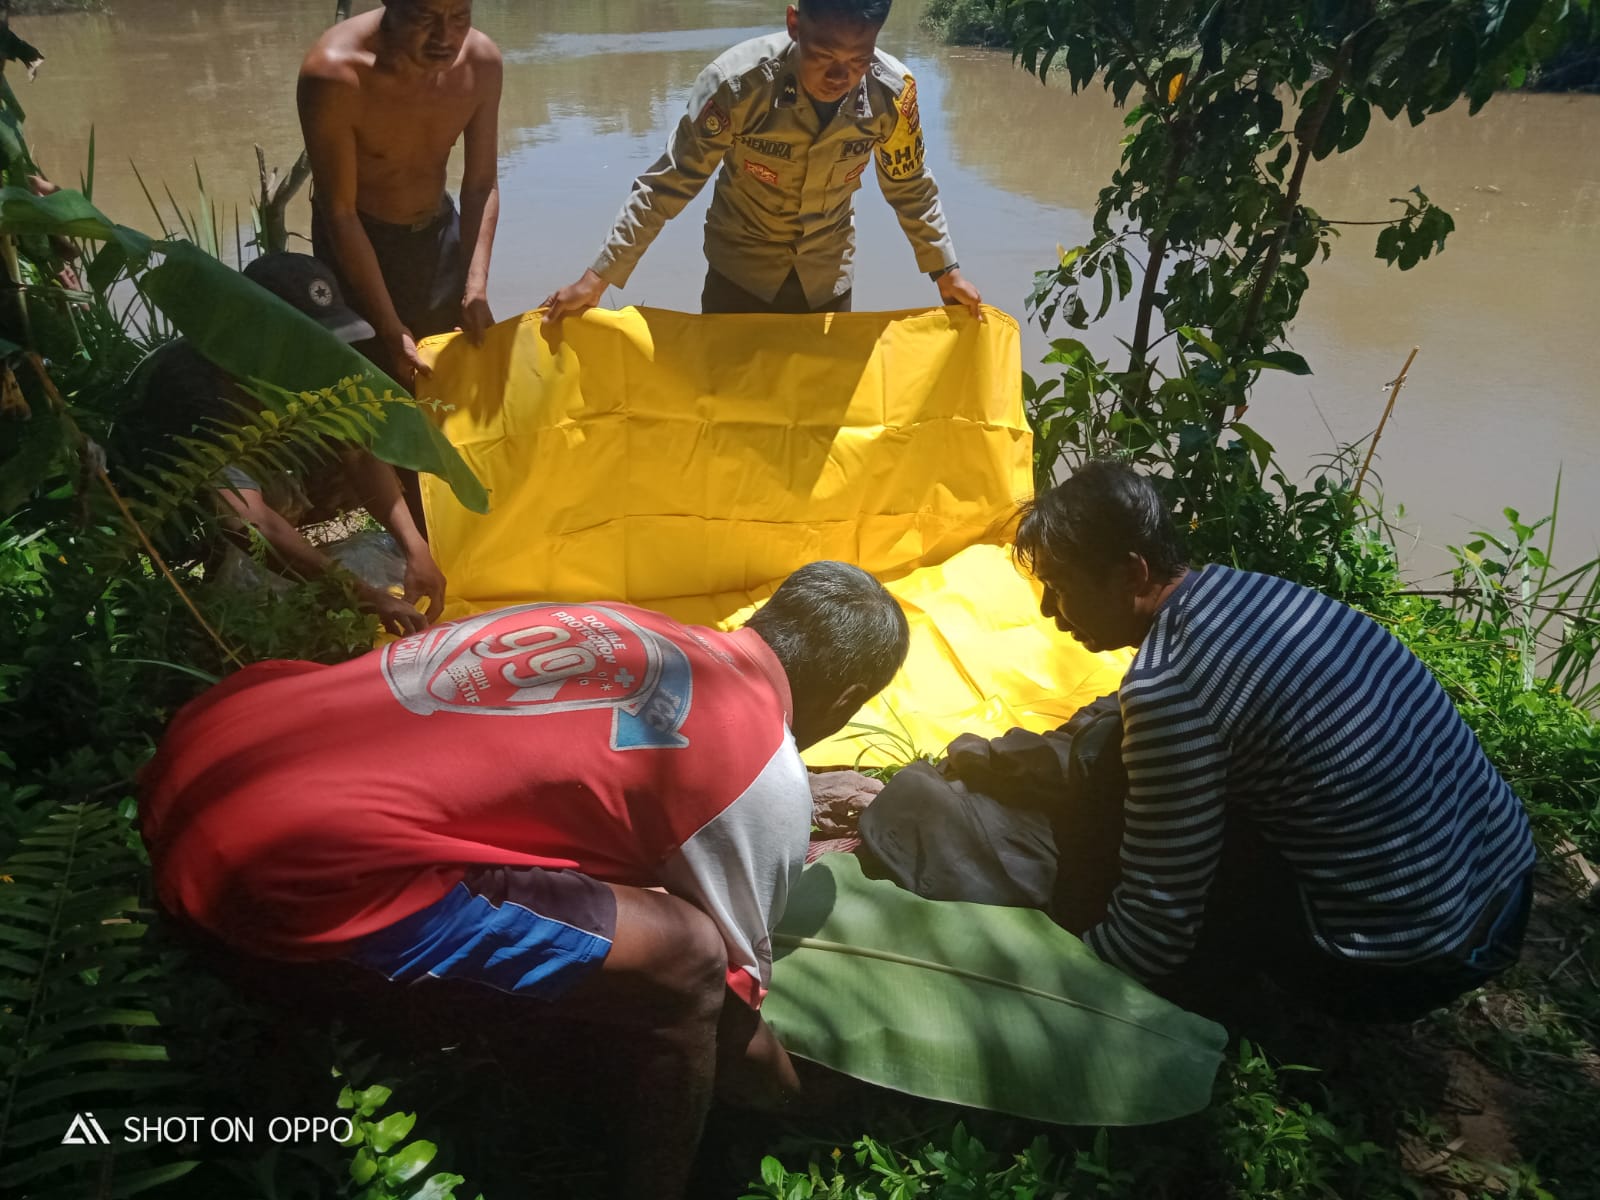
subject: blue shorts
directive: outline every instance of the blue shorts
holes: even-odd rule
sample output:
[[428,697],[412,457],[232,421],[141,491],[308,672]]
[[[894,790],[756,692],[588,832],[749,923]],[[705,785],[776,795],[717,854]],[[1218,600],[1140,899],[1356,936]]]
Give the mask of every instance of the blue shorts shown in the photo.
[[361,940],[345,957],[397,982],[410,983],[427,977],[477,982],[507,993],[553,1000],[602,965],[615,935],[616,897],[606,885],[574,870],[494,866],[475,868],[439,901]]

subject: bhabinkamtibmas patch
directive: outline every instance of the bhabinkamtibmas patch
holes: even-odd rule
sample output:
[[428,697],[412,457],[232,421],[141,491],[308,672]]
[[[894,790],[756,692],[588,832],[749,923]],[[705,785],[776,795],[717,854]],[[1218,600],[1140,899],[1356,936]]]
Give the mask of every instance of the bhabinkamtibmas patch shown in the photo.
[[916,85],[913,77],[908,73],[905,78],[905,86],[897,101],[898,118],[894,130],[879,151],[879,164],[883,174],[892,180],[906,179],[920,172],[923,167],[925,150],[916,95]]

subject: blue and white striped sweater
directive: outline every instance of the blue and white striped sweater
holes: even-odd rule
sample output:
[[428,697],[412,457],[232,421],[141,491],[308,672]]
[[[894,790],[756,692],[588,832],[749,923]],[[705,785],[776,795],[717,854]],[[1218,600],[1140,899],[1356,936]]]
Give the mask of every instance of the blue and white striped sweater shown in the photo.
[[1169,974],[1191,954],[1221,850],[1225,811],[1239,809],[1294,867],[1320,948],[1349,960],[1394,964],[1421,962],[1460,949],[1486,901],[1532,866],[1534,851],[1525,812],[1424,665],[1377,623],[1318,592],[1276,578],[1213,565],[1190,574],[1162,607],[1120,688],[1129,786],[1120,882],[1104,921],[1085,936],[1097,955],[1143,978]]

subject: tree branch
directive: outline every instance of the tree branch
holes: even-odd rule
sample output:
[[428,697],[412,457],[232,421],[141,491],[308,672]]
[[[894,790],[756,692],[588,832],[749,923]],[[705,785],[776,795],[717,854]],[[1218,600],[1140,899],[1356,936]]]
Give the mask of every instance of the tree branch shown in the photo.
[[1250,294],[1245,313],[1235,344],[1241,347],[1256,325],[1265,296],[1280,263],[1284,244],[1289,232],[1302,190],[1305,174],[1325,122],[1337,98],[1339,89],[1353,53],[1354,39],[1348,36],[1342,44],[1332,69],[1324,81],[1325,90],[1316,110],[1297,123],[1297,131],[1303,125],[1305,133],[1298,136],[1300,149],[1279,213],[1278,226],[1272,237],[1263,265]]

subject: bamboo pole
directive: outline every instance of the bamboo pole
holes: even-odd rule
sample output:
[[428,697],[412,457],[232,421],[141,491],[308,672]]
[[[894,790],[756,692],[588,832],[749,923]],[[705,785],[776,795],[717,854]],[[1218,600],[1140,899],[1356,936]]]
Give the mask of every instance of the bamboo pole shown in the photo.
[[1370,443],[1368,451],[1357,478],[1351,498],[1358,498],[1381,436],[1394,407],[1411,365],[1419,351],[1419,347],[1413,346],[1398,376],[1390,383],[1387,404]]
[[[87,445],[80,448],[80,453],[85,456],[86,468],[108,492],[124,520],[137,537],[152,562],[177,593],[183,603],[200,626],[226,656],[241,668],[246,665],[243,661],[206,619],[169,567],[110,479],[95,449]],[[62,413],[66,413],[66,406],[40,355],[31,351],[25,356],[38,377],[51,405]]]

